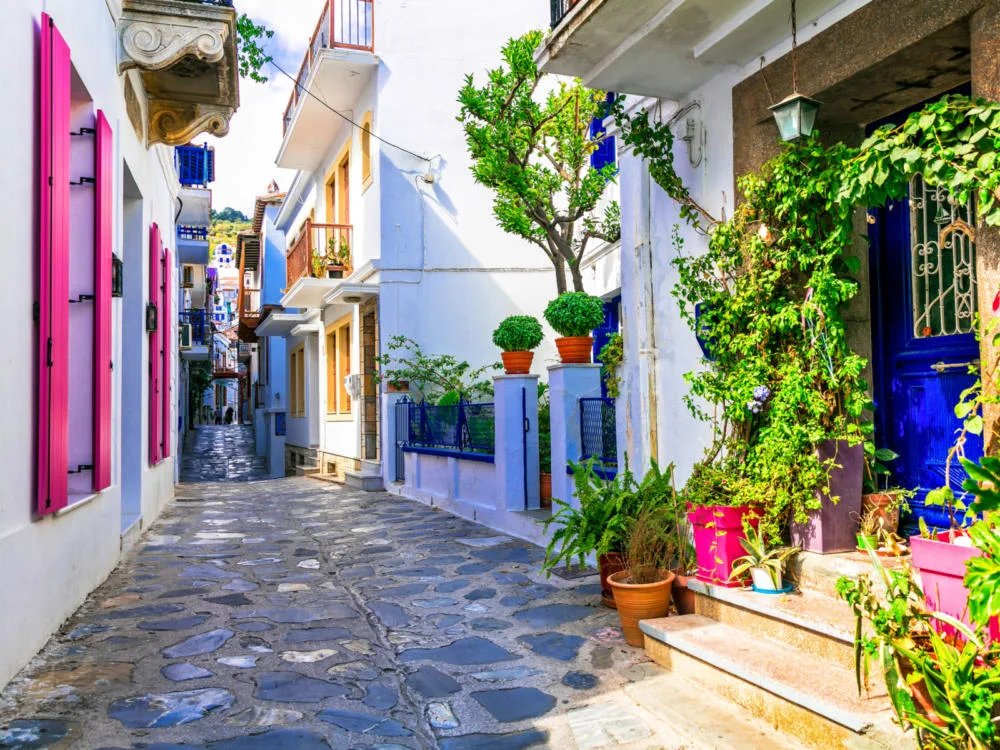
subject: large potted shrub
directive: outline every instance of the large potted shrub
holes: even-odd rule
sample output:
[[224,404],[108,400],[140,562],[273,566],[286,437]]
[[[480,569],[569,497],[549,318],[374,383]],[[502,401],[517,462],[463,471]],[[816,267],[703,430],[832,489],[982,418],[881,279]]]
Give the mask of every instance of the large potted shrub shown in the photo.
[[566,364],[590,364],[592,357],[593,338],[592,331],[604,323],[604,305],[600,298],[581,292],[569,292],[561,295],[549,303],[544,313],[545,319],[560,336],[555,342],[562,362]]
[[539,346],[543,337],[541,325],[537,319],[531,316],[517,315],[505,318],[493,332],[493,341],[502,351],[502,358],[506,374],[511,375],[524,375],[529,373],[533,357],[533,350]]
[[676,557],[674,547],[673,520],[668,507],[644,509],[629,525],[625,540],[627,568],[611,575],[608,580],[612,588],[625,639],[630,646],[644,646],[644,637],[639,626],[640,620],[664,617],[669,613],[672,585],[676,574],[667,569]]
[[791,521],[791,542],[806,551],[821,554],[830,554],[850,551],[856,548],[856,519],[861,512],[862,502],[862,479],[864,463],[863,447],[861,443],[832,439],[823,441],[816,446],[815,453],[821,471],[825,475],[826,483],[814,488],[814,502],[806,502],[804,509],[804,518],[800,515]]

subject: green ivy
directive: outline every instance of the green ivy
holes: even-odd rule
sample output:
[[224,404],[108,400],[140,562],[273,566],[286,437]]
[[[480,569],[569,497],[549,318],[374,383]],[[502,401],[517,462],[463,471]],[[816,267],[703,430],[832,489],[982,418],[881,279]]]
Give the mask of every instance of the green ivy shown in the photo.
[[[1000,147],[1000,104],[951,95],[931,104],[898,126],[880,128],[857,149],[840,144],[824,147],[816,137],[787,147],[759,171],[741,177],[737,184],[744,198],[730,219],[721,222],[695,201],[674,168],[671,123],[651,122],[647,112],[626,116],[620,100],[615,111],[623,142],[649,161],[650,176],[680,206],[682,219],[709,236],[707,253],[693,257],[681,254],[674,262],[680,278],[674,290],[684,319],[695,330],[695,304],[702,304],[698,332],[712,342],[713,361],[686,376],[690,389],[685,401],[693,414],[713,424],[715,439],[704,461],[742,480],[740,493],[764,509],[767,533],[776,536],[791,519],[804,520],[828,486],[832,463],[819,460],[816,446],[827,440],[864,441],[874,427],[862,418],[868,403],[862,373],[868,363],[848,346],[842,308],[856,295],[859,261],[848,253],[854,241],[853,216],[856,207],[878,206],[905,195],[909,181],[918,174],[930,185],[945,185],[960,203],[975,195],[981,221],[1000,226],[1000,171],[993,170]],[[683,246],[675,228],[675,245]]]
[[607,394],[610,398],[619,398],[620,392],[621,379],[619,368],[623,360],[623,341],[621,333],[612,333],[599,353],[598,358],[602,365],[601,371]]

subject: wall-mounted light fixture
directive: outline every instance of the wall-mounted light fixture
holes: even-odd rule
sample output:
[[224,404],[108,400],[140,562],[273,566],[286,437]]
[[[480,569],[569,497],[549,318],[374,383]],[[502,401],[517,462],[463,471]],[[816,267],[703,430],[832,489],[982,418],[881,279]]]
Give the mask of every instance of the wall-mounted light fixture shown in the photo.
[[156,332],[158,328],[158,306],[151,302],[147,304],[145,314],[145,326],[146,332],[151,333]]
[[116,255],[112,255],[111,293],[113,297],[121,298],[123,295],[123,261]]

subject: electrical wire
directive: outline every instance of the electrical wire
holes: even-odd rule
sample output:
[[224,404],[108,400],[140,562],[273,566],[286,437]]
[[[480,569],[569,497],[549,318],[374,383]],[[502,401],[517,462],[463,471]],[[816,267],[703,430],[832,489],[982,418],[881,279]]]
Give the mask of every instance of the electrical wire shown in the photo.
[[[329,110],[360,130],[365,129],[364,127],[343,113],[335,109],[298,82],[298,80],[289,74],[272,59],[268,62],[282,74],[288,78],[299,91],[303,92],[314,99]],[[403,152],[413,156],[423,161],[430,163],[432,159],[414,152],[408,149],[381,137],[369,129],[368,132],[370,136],[385,144]]]

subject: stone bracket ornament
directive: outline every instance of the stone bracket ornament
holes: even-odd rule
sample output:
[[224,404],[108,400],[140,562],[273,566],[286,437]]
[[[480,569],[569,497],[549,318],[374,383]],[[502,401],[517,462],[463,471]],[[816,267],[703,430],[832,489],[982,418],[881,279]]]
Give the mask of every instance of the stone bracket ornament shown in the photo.
[[228,132],[229,121],[239,104],[236,14],[232,8],[186,0],[122,0],[122,11],[117,27],[119,73],[125,76],[136,100],[129,105],[130,119],[148,147],[154,144],[182,145],[203,131],[221,137]]

